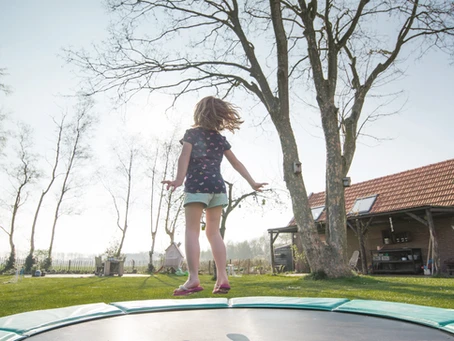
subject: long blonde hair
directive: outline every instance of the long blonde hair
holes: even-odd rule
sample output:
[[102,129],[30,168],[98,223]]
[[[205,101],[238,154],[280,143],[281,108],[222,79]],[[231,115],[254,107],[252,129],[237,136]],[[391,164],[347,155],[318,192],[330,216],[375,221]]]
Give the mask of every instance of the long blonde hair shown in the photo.
[[195,107],[194,116],[194,127],[200,127],[211,130],[221,131],[227,129],[233,133],[235,129],[238,129],[243,122],[234,105],[230,103],[214,97],[211,95],[200,100]]

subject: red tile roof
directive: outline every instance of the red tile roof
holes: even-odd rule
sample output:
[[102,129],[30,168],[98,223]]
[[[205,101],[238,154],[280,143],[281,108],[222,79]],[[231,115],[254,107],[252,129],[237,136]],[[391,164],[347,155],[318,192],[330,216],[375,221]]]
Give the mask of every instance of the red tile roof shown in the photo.
[[[395,211],[428,206],[433,206],[454,207],[454,159],[452,159],[418,168],[379,178],[351,185],[345,189],[345,198],[347,214],[352,208],[356,199],[377,195],[377,198],[368,214],[376,214]],[[310,195],[309,202],[311,207],[321,206],[325,204],[325,192],[321,192]],[[324,213],[319,220],[324,220]],[[293,218],[289,225],[294,224]]]

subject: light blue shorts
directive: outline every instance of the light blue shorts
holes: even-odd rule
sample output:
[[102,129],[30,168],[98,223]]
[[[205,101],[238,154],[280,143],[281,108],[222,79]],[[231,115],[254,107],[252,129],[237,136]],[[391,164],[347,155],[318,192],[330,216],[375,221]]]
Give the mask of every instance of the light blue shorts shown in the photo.
[[228,201],[226,193],[189,193],[185,192],[184,205],[185,206],[191,203],[201,203],[205,205],[205,208],[210,208],[220,206],[225,207],[228,205]]

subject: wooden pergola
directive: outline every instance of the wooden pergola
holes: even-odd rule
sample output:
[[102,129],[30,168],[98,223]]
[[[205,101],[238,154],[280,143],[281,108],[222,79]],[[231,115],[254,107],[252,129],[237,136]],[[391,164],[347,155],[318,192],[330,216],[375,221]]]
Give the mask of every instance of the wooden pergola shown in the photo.
[[297,226],[295,225],[290,225],[292,226],[283,227],[268,229],[268,233],[270,234],[270,244],[271,262],[272,270],[274,274],[276,271],[275,255],[274,250],[274,244],[280,233],[291,233],[292,235],[292,245],[294,241],[294,235],[297,231]]

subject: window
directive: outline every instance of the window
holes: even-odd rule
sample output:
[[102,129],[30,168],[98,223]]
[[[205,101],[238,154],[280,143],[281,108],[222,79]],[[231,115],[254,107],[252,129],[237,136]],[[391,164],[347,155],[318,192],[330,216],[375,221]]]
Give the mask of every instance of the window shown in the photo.
[[355,203],[354,203],[353,207],[349,213],[352,214],[358,214],[365,213],[369,212],[373,205],[377,197],[377,195],[373,195],[368,197],[356,199]]
[[313,219],[316,220],[319,218],[323,211],[325,207],[326,206],[321,206],[317,207],[311,208],[312,216],[313,214]]

